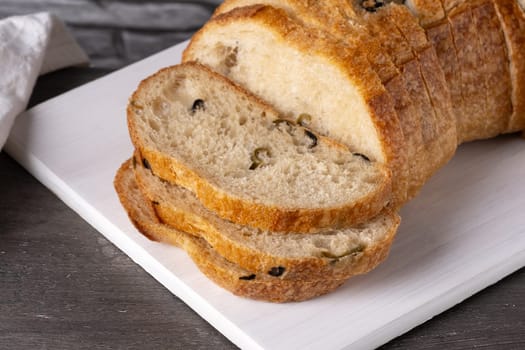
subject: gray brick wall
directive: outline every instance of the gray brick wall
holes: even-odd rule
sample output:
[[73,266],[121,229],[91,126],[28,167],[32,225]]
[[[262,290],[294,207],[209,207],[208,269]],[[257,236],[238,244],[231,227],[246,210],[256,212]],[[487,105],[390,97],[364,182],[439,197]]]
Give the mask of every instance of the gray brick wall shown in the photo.
[[100,68],[116,69],[187,39],[199,28],[204,24],[221,0],[180,1],[168,0],[151,0],[147,1],[131,0],[120,0],[116,1],[102,0],[0,0],[0,19],[8,16],[46,11],[54,13],[66,23],[80,44],[90,57],[92,66]]

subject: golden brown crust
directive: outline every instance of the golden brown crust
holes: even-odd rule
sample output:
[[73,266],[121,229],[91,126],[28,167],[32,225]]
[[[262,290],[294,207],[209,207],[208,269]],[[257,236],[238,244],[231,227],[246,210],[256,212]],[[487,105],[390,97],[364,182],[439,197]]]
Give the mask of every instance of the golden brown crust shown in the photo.
[[487,103],[487,109],[485,113],[485,129],[482,138],[488,138],[496,136],[505,132],[510,118],[512,114],[512,105],[511,96],[512,86],[510,76],[508,58],[506,52],[505,41],[497,15],[492,1],[488,0],[472,1],[472,13],[478,33],[481,49],[479,58],[480,62],[478,69],[485,78],[485,96]]
[[408,0],[404,2],[413,11],[418,19],[420,24],[424,27],[429,26],[445,18],[445,15],[441,0]]
[[478,38],[470,6],[467,1],[451,9],[447,16],[452,31],[452,35],[460,69],[462,94],[464,103],[463,109],[459,114],[459,122],[457,126],[460,142],[464,142],[479,139],[479,135],[483,134],[485,127],[485,120],[484,116],[487,107],[485,98],[484,87],[485,79],[477,69],[480,61]]
[[153,205],[143,198],[134,180],[130,161],[128,160],[118,170],[114,180],[114,185],[120,200],[129,217],[138,230],[148,238],[156,241],[163,242],[183,248],[192,259],[200,270],[209,278],[225,289],[236,295],[253,299],[274,302],[290,302],[307,300],[330,292],[345,283],[346,279],[336,280],[323,279],[306,281],[298,280],[288,280],[266,275],[256,275],[221,257],[204,239],[181,232],[159,222],[154,213]]
[[515,0],[492,0],[499,18],[506,43],[508,59],[510,66],[510,70],[512,86],[512,96],[513,112],[511,117],[507,126],[507,132],[513,132],[525,130],[525,15]]
[[[447,84],[451,99],[451,103],[454,107],[455,125],[459,125],[464,102],[462,94],[460,68],[454,45],[450,26],[448,20],[444,19],[443,21],[433,23],[431,26],[425,28],[428,37],[430,42],[434,47]],[[455,142],[459,142],[459,132],[458,130],[457,141]]]
[[423,130],[426,130],[423,141],[427,144],[434,142],[436,147],[431,147],[431,151],[441,150],[443,151],[439,158],[441,163],[448,161],[455,150],[455,140],[449,140],[450,136],[455,132],[455,119],[452,107],[450,95],[444,74],[437,56],[435,49],[427,38],[426,33],[406,7],[392,3],[387,8],[389,14],[398,29],[406,39],[418,60],[420,64],[421,75],[425,84],[424,89],[429,97],[434,113],[432,113],[433,117],[429,117],[427,122]]
[[425,32],[411,13],[403,6],[392,4],[383,7],[372,13],[365,13],[356,1],[346,7],[353,7],[349,11],[361,20],[379,40],[400,69],[406,84],[405,88],[413,102],[413,109],[419,117],[418,129],[422,134],[413,142],[416,152],[410,160],[408,198],[415,196],[426,181],[435,171],[452,157],[456,148],[455,122],[449,90],[442,70],[433,47],[427,40]]

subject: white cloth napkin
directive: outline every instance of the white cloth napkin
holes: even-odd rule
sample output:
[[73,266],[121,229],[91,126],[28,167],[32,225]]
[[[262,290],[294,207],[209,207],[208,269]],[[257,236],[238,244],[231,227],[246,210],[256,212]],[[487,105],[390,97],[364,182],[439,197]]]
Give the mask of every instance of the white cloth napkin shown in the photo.
[[50,13],[38,13],[24,16],[15,16],[0,20],[0,150],[2,149],[17,115],[24,111],[26,107],[36,80],[39,75],[72,65],[88,64],[88,57],[75,41],[61,21]]

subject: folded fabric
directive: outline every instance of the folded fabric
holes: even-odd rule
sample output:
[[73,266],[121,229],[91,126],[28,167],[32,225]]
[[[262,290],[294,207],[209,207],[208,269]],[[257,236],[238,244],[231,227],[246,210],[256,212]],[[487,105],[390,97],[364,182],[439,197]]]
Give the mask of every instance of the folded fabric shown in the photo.
[[16,118],[26,107],[36,80],[39,75],[69,66],[88,63],[88,57],[71,36],[62,22],[56,17],[49,13],[39,13],[30,15],[9,17],[0,21],[0,65],[2,74],[0,74],[0,149],[2,148],[9,134],[11,128]]

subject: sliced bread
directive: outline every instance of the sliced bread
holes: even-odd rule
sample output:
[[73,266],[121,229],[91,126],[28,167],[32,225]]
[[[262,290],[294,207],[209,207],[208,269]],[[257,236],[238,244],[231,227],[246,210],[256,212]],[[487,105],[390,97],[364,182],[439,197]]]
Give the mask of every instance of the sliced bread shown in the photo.
[[404,3],[410,10],[418,19],[420,24],[425,28],[438,22],[445,18],[445,14],[444,9],[440,0],[406,0]]
[[[391,175],[387,168],[360,153],[353,153],[345,146],[325,137],[320,136],[292,121],[284,118],[272,108],[224,77],[196,63],[187,63],[163,69],[142,81],[130,100],[128,107],[128,124],[132,142],[157,176],[192,190],[205,206],[215,211],[222,217],[241,224],[276,231],[314,232],[325,227],[342,227],[367,221],[381,211],[390,199]],[[304,114],[300,119],[307,121],[310,117]]]
[[480,49],[479,65],[477,68],[485,78],[485,83],[484,87],[487,110],[485,112],[485,119],[484,132],[479,137],[483,139],[497,136],[507,131],[507,126],[513,110],[511,97],[512,89],[506,45],[501,25],[496,12],[493,2],[490,0],[479,0],[470,2],[472,9],[472,14],[478,34],[479,45]]
[[461,88],[464,104],[462,109],[459,113],[458,131],[460,141],[465,142],[479,139],[484,132],[487,106],[485,90],[485,78],[477,67],[480,65],[480,50],[477,30],[469,2],[462,2],[458,5],[449,1],[444,1],[445,9],[447,12],[447,18],[450,24],[459,65],[459,69],[461,80]]
[[450,98],[444,76],[432,46],[427,40],[425,33],[407,9],[397,4],[376,3],[372,8],[368,8],[373,2],[367,3],[359,1],[340,1],[341,7],[348,18],[361,23],[369,29],[373,35],[378,37],[384,48],[391,56],[401,71],[407,83],[406,87],[415,105],[419,109],[422,144],[420,150],[411,164],[409,198],[414,196],[431,175],[451,158],[456,148],[454,117],[452,113]]
[[223,219],[204,207],[190,191],[162,180],[141,164],[140,156],[136,153],[134,157],[134,169],[137,182],[142,192],[150,202],[154,204],[156,214],[161,221],[179,230],[204,238],[217,252],[228,260],[256,274],[277,274],[285,279],[299,279],[303,280],[322,279],[345,279],[355,275],[365,273],[384,260],[387,255],[399,223],[399,217],[387,210],[364,224],[343,229],[330,229],[314,234],[289,233],[283,234],[255,229],[233,223]]
[[424,83],[424,88],[430,100],[433,111],[428,117],[428,122],[422,126],[422,130],[429,129],[424,137],[427,153],[432,155],[433,161],[427,161],[423,163],[429,166],[426,172],[428,178],[452,158],[457,147],[456,119],[452,106],[450,92],[442,69],[434,47],[428,40],[424,30],[407,7],[395,3],[391,3],[377,11],[386,11],[389,17],[409,43],[420,64],[420,70]]
[[331,292],[343,284],[346,280],[323,279],[306,281],[285,279],[266,273],[257,275],[231,262],[219,255],[205,239],[182,232],[160,222],[156,215],[154,205],[143,196],[136,183],[131,161],[127,161],[121,166],[116,175],[114,183],[119,198],[131,221],[138,230],[149,239],[170,244],[184,249],[197,266],[204,274],[218,285],[236,295],[253,299],[275,302],[287,302],[307,300]]
[[393,171],[393,205],[400,205],[406,197],[406,167],[407,157],[404,137],[394,106],[394,102],[371,67],[363,50],[343,44],[325,31],[302,25],[288,16],[284,10],[262,5],[254,5],[233,10],[215,17],[204,26],[192,39],[183,56],[183,61],[198,61],[227,76],[273,105],[283,114],[295,118],[303,112],[311,116],[310,128],[346,144],[352,149],[364,154],[372,160],[386,164]]
[[285,10],[287,15],[307,26],[312,26],[326,31],[333,35],[339,40],[350,44],[355,47],[360,47],[366,54],[371,67],[377,74],[379,78],[394,101],[394,107],[401,125],[407,151],[408,162],[407,167],[408,177],[406,185],[400,183],[399,188],[407,188],[407,201],[421,184],[417,177],[410,174],[410,168],[417,168],[418,153],[423,147],[421,131],[421,116],[406,88],[407,84],[405,78],[387,53],[383,49],[377,36],[371,34],[365,26],[349,19],[344,14],[344,8],[340,0],[328,0],[311,3],[307,3],[301,0],[226,0],[215,12],[214,17],[240,7],[256,4],[264,4]]

